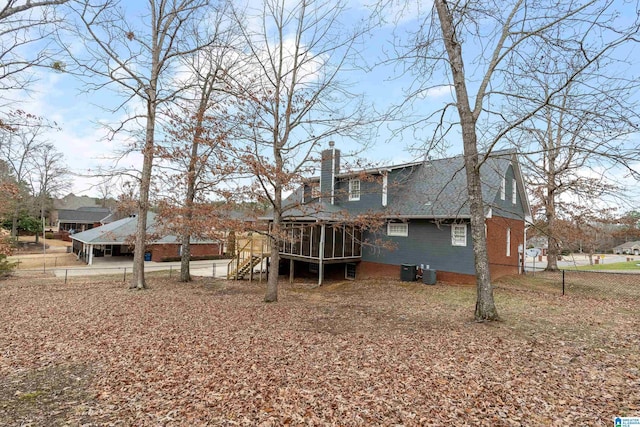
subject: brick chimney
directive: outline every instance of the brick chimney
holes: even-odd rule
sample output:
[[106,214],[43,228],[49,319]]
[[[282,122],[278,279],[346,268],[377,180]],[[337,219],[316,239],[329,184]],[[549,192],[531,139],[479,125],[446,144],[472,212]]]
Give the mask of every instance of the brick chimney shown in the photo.
[[339,173],[340,165],[340,150],[336,149],[334,141],[329,141],[329,149],[321,151],[321,171],[320,184],[321,200],[328,201],[333,205],[335,201],[335,176]]

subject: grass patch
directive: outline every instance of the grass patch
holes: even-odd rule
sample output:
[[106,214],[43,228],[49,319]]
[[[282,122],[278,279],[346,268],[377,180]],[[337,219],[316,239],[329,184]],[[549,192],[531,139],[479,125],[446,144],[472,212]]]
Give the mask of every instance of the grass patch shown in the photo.
[[36,390],[38,391],[29,392],[21,394],[19,394],[18,400],[24,401],[24,400],[28,401],[32,401],[36,399],[45,392],[41,390]]
[[588,265],[582,266],[573,266],[563,267],[567,270],[592,271],[635,271],[640,272],[640,260],[637,260],[625,262],[611,263],[607,264],[605,258],[605,263],[601,264]]

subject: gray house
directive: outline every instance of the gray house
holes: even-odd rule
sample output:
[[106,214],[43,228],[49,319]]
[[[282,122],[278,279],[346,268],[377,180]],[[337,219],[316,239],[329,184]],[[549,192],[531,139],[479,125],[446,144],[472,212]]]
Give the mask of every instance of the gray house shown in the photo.
[[[320,284],[324,277],[386,277],[399,278],[404,269],[414,267],[435,270],[438,280],[462,283],[475,283],[475,271],[470,229],[470,216],[463,156],[347,172],[340,172],[340,151],[331,144],[329,149],[322,152],[321,176],[310,179],[286,200],[285,219],[283,225],[285,238],[281,240],[280,255],[284,262],[282,268],[290,268],[290,274],[317,274]],[[482,188],[485,205],[486,231],[491,274],[493,278],[519,272],[521,263],[520,253],[525,241],[525,219],[530,218],[531,213],[518,161],[513,151],[500,151],[492,154],[481,166]]]
[[111,212],[109,208],[95,207],[82,207],[77,209],[61,209],[57,210],[57,226],[59,231],[69,231],[80,232],[104,225],[106,219],[111,216]]

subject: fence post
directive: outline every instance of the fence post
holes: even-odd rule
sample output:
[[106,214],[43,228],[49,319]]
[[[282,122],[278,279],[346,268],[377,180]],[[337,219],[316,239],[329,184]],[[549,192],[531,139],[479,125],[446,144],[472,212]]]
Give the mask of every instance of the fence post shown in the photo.
[[64,282],[66,286],[67,283],[68,269],[65,269],[65,282]]
[[123,282],[124,284],[126,281],[126,272],[127,268],[125,267],[124,267]]
[[169,278],[173,277],[172,276],[172,267],[170,264],[170,271]]
[[215,265],[216,267],[215,261],[212,265],[212,277],[215,278]]
[[565,293],[565,270],[562,270],[562,294],[564,297]]

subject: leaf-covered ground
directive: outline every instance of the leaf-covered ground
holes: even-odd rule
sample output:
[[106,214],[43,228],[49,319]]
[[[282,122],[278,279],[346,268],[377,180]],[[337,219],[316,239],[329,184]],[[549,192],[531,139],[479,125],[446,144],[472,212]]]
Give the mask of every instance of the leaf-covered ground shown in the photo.
[[262,303],[263,287],[255,284],[202,280],[186,285],[166,279],[150,279],[151,289],[143,292],[129,291],[122,283],[94,282],[66,285],[55,279],[19,279],[0,282],[0,425],[151,425],[340,425],[489,425],[610,425],[614,416],[640,415],[640,314],[635,303],[560,296],[502,286],[495,291],[502,322],[487,324],[473,323],[474,288],[368,281],[336,283],[319,288],[303,283],[283,285],[280,303]]

